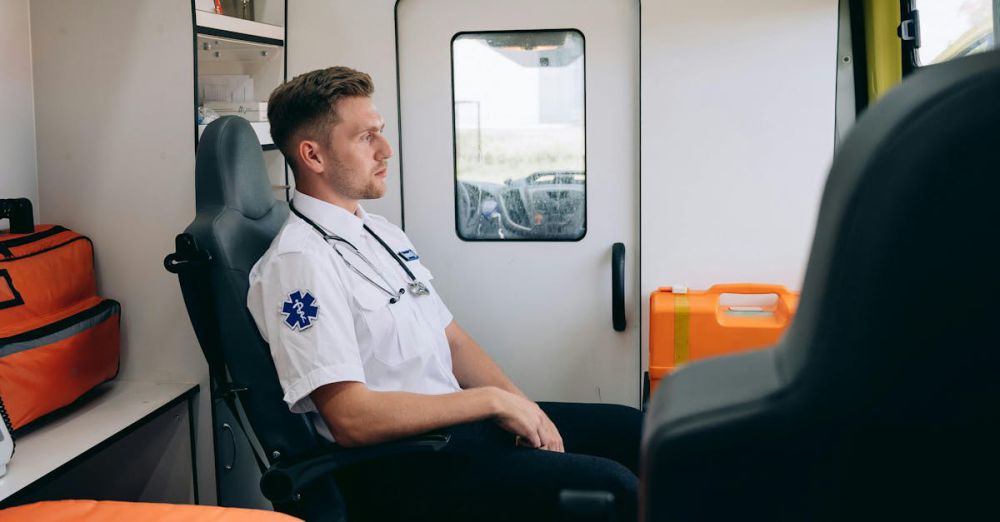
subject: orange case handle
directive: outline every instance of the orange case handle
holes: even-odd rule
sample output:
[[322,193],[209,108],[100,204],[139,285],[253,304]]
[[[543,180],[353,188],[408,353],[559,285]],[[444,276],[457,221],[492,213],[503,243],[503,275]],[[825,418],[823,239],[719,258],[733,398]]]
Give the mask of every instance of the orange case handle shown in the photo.
[[[778,298],[778,303],[787,310],[789,308],[788,301],[793,295],[787,288],[782,285],[772,284],[746,283],[736,283],[732,284],[717,284],[709,288],[706,293],[718,295],[721,300],[721,295],[725,293],[738,294],[776,294]],[[755,320],[751,318],[741,318],[737,319],[731,318],[730,321],[745,322],[751,325]]]
[[791,295],[788,289],[782,285],[772,284],[746,283],[736,283],[732,284],[717,284],[710,287],[707,292],[712,293],[757,294],[768,294],[772,293],[780,296]]

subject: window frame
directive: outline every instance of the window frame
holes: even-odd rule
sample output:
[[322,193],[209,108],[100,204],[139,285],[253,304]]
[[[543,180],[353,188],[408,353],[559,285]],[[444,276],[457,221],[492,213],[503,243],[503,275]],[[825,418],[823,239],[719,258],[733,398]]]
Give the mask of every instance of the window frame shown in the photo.
[[[900,0],[900,25],[896,32],[900,38],[902,66],[902,77],[905,77],[924,66],[919,63],[918,54],[918,50],[921,45],[921,33],[919,11],[914,4],[914,0]],[[907,22],[911,23],[913,34],[913,39],[909,40],[903,39],[903,33],[902,26]]]
[[[550,28],[503,30],[466,30],[455,33],[449,42],[451,85],[452,138],[453,182],[453,204],[455,221],[454,230],[457,237],[463,242],[489,242],[508,243],[531,242],[568,243],[583,241],[589,230],[589,171],[587,157],[588,145],[587,120],[588,116],[587,103],[587,77],[586,34],[578,28]],[[582,43],[583,101],[583,171],[584,175],[583,186],[583,232],[579,237],[562,239],[544,238],[464,238],[460,230],[458,165],[456,96],[455,55],[455,40],[467,35],[544,33],[548,32],[572,32],[579,35]]]

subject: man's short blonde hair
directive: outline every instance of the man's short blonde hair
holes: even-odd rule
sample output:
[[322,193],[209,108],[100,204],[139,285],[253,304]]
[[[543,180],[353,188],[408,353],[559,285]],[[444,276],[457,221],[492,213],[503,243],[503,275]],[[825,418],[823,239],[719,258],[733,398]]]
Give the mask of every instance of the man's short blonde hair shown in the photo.
[[337,66],[302,74],[278,87],[271,95],[268,102],[268,116],[271,136],[274,142],[295,170],[295,145],[302,139],[325,140],[331,127],[340,121],[335,107],[341,98],[359,96],[370,97],[374,92],[374,84],[368,74],[344,66]]

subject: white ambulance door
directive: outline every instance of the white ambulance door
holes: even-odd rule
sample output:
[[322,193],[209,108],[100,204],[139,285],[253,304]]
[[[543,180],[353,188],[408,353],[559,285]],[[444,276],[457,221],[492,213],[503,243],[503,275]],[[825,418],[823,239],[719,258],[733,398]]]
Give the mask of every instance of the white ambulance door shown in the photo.
[[[424,262],[435,274],[434,284],[457,319],[528,395],[537,400],[617,403],[638,406],[640,398],[640,310],[638,301],[639,59],[639,4],[633,0],[401,0],[397,5],[398,53],[404,226]],[[613,291],[616,276],[622,293]]]

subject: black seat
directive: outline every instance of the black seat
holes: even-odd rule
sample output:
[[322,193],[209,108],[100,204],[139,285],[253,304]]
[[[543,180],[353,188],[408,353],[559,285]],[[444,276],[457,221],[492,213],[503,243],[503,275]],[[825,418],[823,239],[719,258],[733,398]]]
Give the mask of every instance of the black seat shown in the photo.
[[273,195],[264,164],[262,149],[247,120],[229,115],[209,124],[201,138],[196,163],[196,218],[176,240],[177,252],[166,257],[165,267],[179,275],[185,304],[211,372],[213,396],[227,400],[237,423],[241,424],[237,402],[241,404],[250,425],[247,431],[255,436],[264,453],[260,467],[266,468],[260,488],[277,510],[311,520],[344,520],[345,509],[331,472],[356,462],[397,453],[438,450],[447,443],[447,436],[430,436],[389,444],[348,450],[329,443],[320,437],[304,415],[290,413],[282,399],[283,395],[267,344],[260,336],[246,305],[250,270],[270,244],[288,216],[288,206]]
[[775,348],[694,363],[667,377],[658,389],[647,415],[642,444],[641,499],[645,521],[736,520],[962,519],[966,515],[997,519],[996,493],[1000,440],[1000,333],[996,303],[1000,290],[1000,251],[995,247],[1000,171],[1000,54],[992,52],[926,68],[911,77],[863,115],[836,155],[824,193],[797,317],[781,342]]

